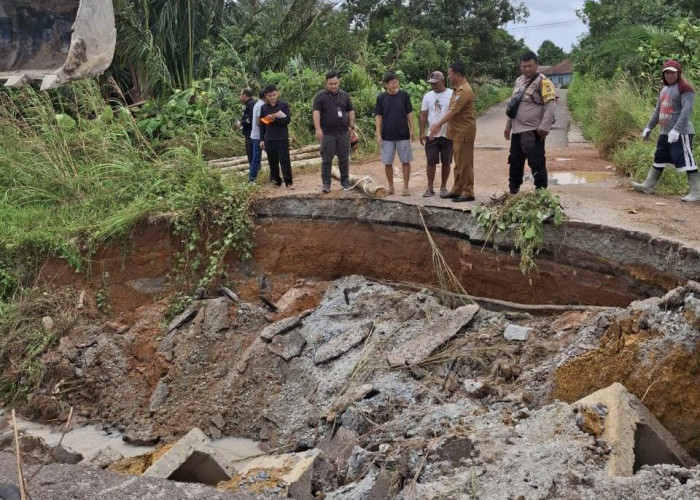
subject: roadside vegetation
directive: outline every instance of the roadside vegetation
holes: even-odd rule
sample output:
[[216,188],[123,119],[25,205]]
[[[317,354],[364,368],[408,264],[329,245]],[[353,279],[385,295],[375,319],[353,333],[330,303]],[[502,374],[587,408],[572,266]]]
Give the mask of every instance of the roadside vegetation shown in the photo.
[[[665,0],[636,0],[632,1],[604,0],[599,2],[586,1],[580,14],[589,27],[589,31],[572,55],[577,72],[569,88],[568,100],[574,115],[581,125],[586,137],[594,141],[604,155],[612,160],[620,172],[638,181],[644,180],[652,161],[659,127],[653,131],[650,141],[642,141],[641,132],[649,121],[662,85],[660,68],[667,59],[678,59],[683,66],[684,77],[697,89],[700,84],[700,25],[697,20],[700,10],[693,2],[673,2]],[[666,169],[656,189],[660,194],[677,194],[686,192],[688,187],[685,174]],[[692,119],[696,129],[700,127],[700,107],[696,105]],[[700,151],[697,140],[693,146],[697,156]]]

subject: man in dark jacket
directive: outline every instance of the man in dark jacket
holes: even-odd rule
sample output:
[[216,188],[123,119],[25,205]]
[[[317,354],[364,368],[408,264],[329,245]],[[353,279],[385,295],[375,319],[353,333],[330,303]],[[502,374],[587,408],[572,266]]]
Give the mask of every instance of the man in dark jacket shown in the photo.
[[282,183],[280,176],[280,165],[285,185],[288,189],[293,189],[293,184],[291,164],[289,152],[289,144],[288,125],[291,120],[289,107],[286,102],[278,100],[278,92],[275,85],[268,85],[264,91],[267,103],[262,106],[260,113],[261,148],[267,152],[270,171],[270,182],[280,187]]
[[253,147],[251,139],[252,121],[252,113],[255,102],[253,98],[253,91],[249,88],[245,88],[240,91],[239,100],[245,105],[239,126],[244,136],[247,156],[249,165],[251,165],[253,156]]
[[348,190],[351,186],[349,180],[350,136],[355,127],[355,112],[349,95],[339,88],[340,83],[338,75],[334,70],[326,74],[326,88],[315,95],[313,103],[312,115],[315,128],[315,134],[320,143],[320,149],[322,160],[321,172],[322,180],[322,192],[329,192],[331,184],[331,175],[333,156],[338,157],[342,188]]

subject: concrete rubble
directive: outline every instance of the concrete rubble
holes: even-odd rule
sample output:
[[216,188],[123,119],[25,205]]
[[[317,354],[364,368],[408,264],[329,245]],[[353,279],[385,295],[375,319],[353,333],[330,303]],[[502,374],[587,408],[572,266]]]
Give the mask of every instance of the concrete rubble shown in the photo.
[[686,467],[693,467],[698,463],[680,446],[669,432],[657,420],[637,397],[627,391],[625,387],[618,383],[614,383],[610,387],[597,391],[573,404],[579,410],[580,428],[598,438],[602,438],[612,449],[608,462],[607,473],[612,476],[631,476],[644,465],[667,464],[674,464]]
[[[63,341],[51,360],[66,373],[78,367],[86,371],[80,379],[89,390],[71,395],[71,404],[87,406],[87,393],[107,406],[103,417],[130,438],[159,440],[171,446],[133,484],[154,476],[217,485],[220,494],[341,500],[477,498],[481,500],[625,498],[691,500],[700,499],[700,429],[683,408],[693,410],[700,344],[698,295],[690,284],[654,300],[640,301],[625,309],[567,312],[556,317],[492,311],[473,305],[455,307],[430,290],[408,291],[354,275],[326,283],[315,307],[305,310],[286,304],[289,316],[278,321],[237,289],[239,302],[223,298],[198,301],[190,313],[164,332],[146,308],[126,333],[106,335],[89,330]],[[209,440],[225,436],[253,438],[267,454],[244,464],[230,462]],[[149,347],[157,356],[140,365],[131,356],[151,321],[163,337]],[[140,405],[117,397],[127,390],[140,396]],[[83,363],[87,349],[95,366]],[[649,372],[656,378],[636,379]],[[100,378],[106,369],[112,378]]]
[[229,480],[233,471],[232,465],[227,465],[224,456],[210,444],[210,439],[200,430],[195,428],[189,432],[142,474],[147,477],[170,479],[178,481],[215,485],[219,482]]
[[427,359],[433,351],[459,333],[472,319],[480,309],[478,305],[467,305],[454,310],[447,318],[429,322],[425,327],[425,334],[412,338],[404,344],[399,346],[387,355],[387,359],[391,367],[398,367],[404,365],[415,365]]

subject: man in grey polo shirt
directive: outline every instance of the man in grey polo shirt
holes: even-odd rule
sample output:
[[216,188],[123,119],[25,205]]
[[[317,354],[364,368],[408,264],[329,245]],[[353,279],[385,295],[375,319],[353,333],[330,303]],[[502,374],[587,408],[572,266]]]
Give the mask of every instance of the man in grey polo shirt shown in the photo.
[[326,193],[330,192],[332,163],[334,156],[338,157],[342,189],[351,189],[349,179],[350,137],[351,131],[355,129],[355,112],[349,95],[339,88],[340,82],[336,71],[327,72],[325,89],[316,94],[313,103],[312,113],[316,137],[319,141],[322,160],[321,172],[322,182],[322,191]]
[[389,188],[388,194],[395,194],[393,178],[393,160],[397,153],[402,164],[403,184],[402,196],[410,196],[409,184],[412,156],[411,143],[415,137],[414,129],[413,110],[409,95],[404,91],[399,89],[399,81],[397,75],[393,72],[389,71],[384,74],[382,81],[386,90],[377,97],[375,108],[375,119],[376,139],[381,151],[381,157],[384,165]]

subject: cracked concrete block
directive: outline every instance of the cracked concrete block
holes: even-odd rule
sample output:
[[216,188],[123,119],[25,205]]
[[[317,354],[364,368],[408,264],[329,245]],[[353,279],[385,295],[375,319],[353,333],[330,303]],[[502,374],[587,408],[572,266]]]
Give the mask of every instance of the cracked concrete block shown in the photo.
[[228,329],[230,325],[229,312],[230,301],[226,297],[216,298],[204,301],[203,313],[203,318],[201,326],[202,332],[206,335],[215,335],[220,331]]
[[572,404],[584,415],[586,427],[599,434],[612,449],[608,464],[607,472],[609,476],[631,476],[644,465],[673,464],[689,467],[696,465],[696,461],[679,445],[667,429],[661,425],[654,416],[635,395],[629,393],[623,385],[616,382],[610,386],[595,392]]
[[458,308],[446,318],[431,322],[426,328],[423,334],[415,337],[390,352],[386,357],[391,367],[417,364],[429,357],[432,352],[458,334],[461,329],[469,323],[480,309],[478,305],[466,305]]
[[306,343],[306,339],[298,332],[291,332],[283,335],[277,335],[273,338],[268,346],[268,350],[272,353],[283,358],[286,362],[287,361],[300,355]]
[[511,341],[524,341],[528,340],[530,333],[534,330],[530,327],[525,327],[513,324],[509,324],[505,329],[504,334],[505,339]]
[[198,305],[195,304],[186,309],[185,311],[173,319],[170,323],[167,328],[167,333],[170,333],[185,324],[196,316],[198,312]]
[[149,403],[149,412],[153,413],[164,403],[168,396],[170,392],[169,388],[161,378],[158,382],[151,396]]
[[221,481],[226,481],[230,479],[232,470],[218,450],[213,447],[209,439],[200,429],[194,428],[182,438],[167,452],[144,472],[142,476],[164,478],[179,481],[215,485]]
[[373,322],[371,321],[358,328],[349,332],[345,332],[330,340],[319,347],[316,351],[314,358],[314,364],[318,365],[339,357],[352,349],[361,343],[366,339],[373,327]]
[[293,317],[289,317],[276,322],[264,328],[260,334],[260,337],[267,341],[271,341],[275,336],[289,331],[301,325],[302,320],[298,315]]

